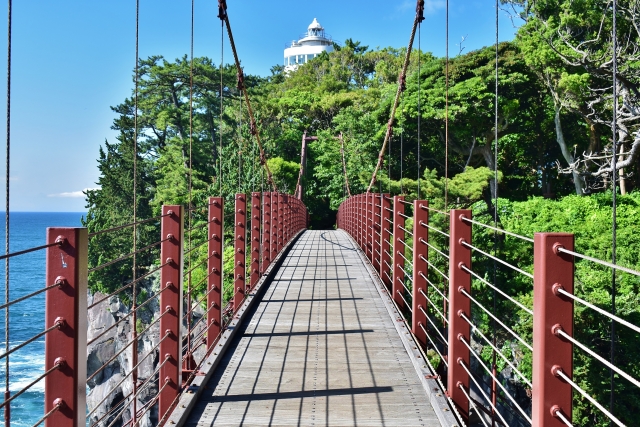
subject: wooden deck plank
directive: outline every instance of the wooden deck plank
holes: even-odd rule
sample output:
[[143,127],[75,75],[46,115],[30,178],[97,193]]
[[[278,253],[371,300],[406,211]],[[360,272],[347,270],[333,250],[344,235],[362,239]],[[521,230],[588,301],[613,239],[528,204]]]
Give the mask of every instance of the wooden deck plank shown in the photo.
[[209,382],[202,398],[197,404],[186,425],[194,427],[236,425],[259,426],[267,425],[344,426],[440,426],[424,389],[383,302],[352,244],[342,233],[333,231],[307,231],[294,246],[248,322],[241,330]]

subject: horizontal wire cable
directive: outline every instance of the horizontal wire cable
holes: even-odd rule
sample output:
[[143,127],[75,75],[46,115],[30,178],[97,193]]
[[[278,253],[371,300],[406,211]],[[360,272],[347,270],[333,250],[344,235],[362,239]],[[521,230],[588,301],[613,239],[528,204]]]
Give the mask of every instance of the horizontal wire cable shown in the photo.
[[170,383],[170,381],[165,381],[165,384],[161,387],[156,396],[153,400],[148,403],[143,407],[144,411],[140,414],[139,418],[143,418],[146,413],[158,402],[161,393]]
[[25,254],[37,251],[56,246],[61,246],[64,242],[64,240],[60,240],[62,241],[57,241],[53,243],[43,245],[15,252],[0,256],[0,260],[6,259]]
[[503,423],[508,426],[509,425],[500,413],[497,408],[493,405],[492,401],[486,394],[473,375],[470,370],[464,362],[464,361],[459,359],[458,364],[463,367],[463,368],[467,373],[485,399],[493,409],[495,413],[499,416]]
[[629,268],[615,264],[585,255],[572,251],[568,250],[561,246],[557,248],[557,251],[572,255],[576,257],[584,259],[613,269],[623,271],[633,275],[640,276],[640,271],[633,270]]
[[392,279],[389,275],[387,271],[384,271],[385,274],[390,281],[392,281]]
[[209,225],[209,222],[204,222],[204,223],[194,226],[193,227],[189,229],[184,231],[185,233],[189,233],[199,229],[203,228],[208,225]]
[[625,425],[587,393],[567,376],[562,369],[557,369],[556,375],[561,378],[568,383],[577,391],[590,402],[595,406],[611,420],[619,426],[625,427]]
[[440,294],[445,301],[449,302],[449,300],[441,290],[433,283],[421,272],[419,272],[419,275]]
[[497,322],[506,330],[511,333],[514,337],[524,345],[533,353],[533,347],[525,341],[517,334],[513,330],[507,326],[501,321],[492,313],[488,310],[474,298],[465,290],[462,288],[461,293],[466,296],[485,312]]
[[488,286],[495,290],[506,298],[513,303],[517,305],[528,313],[533,316],[533,311],[525,306],[521,303],[501,290],[496,286],[492,284],[468,268],[464,264],[460,266],[462,269],[470,274]]
[[556,335],[560,335],[574,344],[587,353],[626,379],[634,385],[640,389],[640,382],[630,375],[621,369],[602,357],[568,334],[561,327],[555,330]]
[[135,225],[138,225],[158,220],[166,216],[171,215],[167,213],[167,214],[160,215],[155,217],[144,220],[142,220],[135,222],[102,230],[88,234],[88,237],[91,238],[95,236],[132,227]]
[[169,331],[163,336],[155,346],[150,349],[147,353],[122,379],[119,383],[112,387],[110,392],[104,397],[102,401],[95,405],[94,409],[87,414],[87,417],[89,417],[109,398],[110,394],[114,391],[127,380],[140,365],[157,349],[158,349],[162,342],[170,335]]
[[18,303],[38,295],[39,294],[60,286],[64,283],[61,280],[60,283],[56,283],[52,285],[43,288],[39,290],[24,296],[16,299],[0,306],[0,310],[4,309]]
[[374,232],[378,237],[382,238],[382,236],[379,232],[375,231]]
[[375,252],[379,255],[381,255],[379,250],[375,249]]
[[213,256],[214,255],[210,255],[201,262],[196,265],[188,271],[183,274],[183,278],[185,276],[187,276],[197,269],[198,268],[199,268],[204,264],[208,262]]
[[437,248],[426,241],[422,238],[420,238],[419,241],[420,242],[435,250],[438,253],[445,258],[448,259],[450,258],[449,255],[448,255],[441,251]]
[[[383,249],[384,252],[390,257],[392,257],[392,255],[387,249]],[[391,267],[390,265],[389,267]]]
[[398,215],[406,219],[412,219],[412,217],[406,215],[400,212],[398,212]]
[[57,404],[47,413],[39,420],[31,427],[36,427],[46,420],[56,412],[62,407],[62,402],[60,402]]
[[130,341],[119,351],[100,367],[90,376],[86,380],[87,382],[94,378],[94,377],[112,362],[130,346],[135,342],[137,342],[142,336],[145,333],[156,323],[165,315],[171,311],[170,309],[167,309],[155,320],[147,326],[144,330],[140,332],[135,340]]
[[[148,387],[147,384],[150,380],[154,378],[155,376],[169,359],[165,359],[156,369],[139,387],[135,395],[131,396],[133,400],[136,399],[138,395]],[[125,404],[122,410],[116,415],[111,423],[108,427],[113,427],[120,418],[128,408],[128,404]]]
[[27,345],[32,343],[38,339],[46,335],[52,331],[59,328],[63,325],[63,321],[57,321],[56,323],[42,332],[25,341],[12,349],[1,355],[0,356],[0,360],[11,354],[19,350]]
[[402,252],[398,251],[396,251],[398,255],[400,255],[407,263],[411,264],[411,261],[406,258]]
[[564,288],[557,288],[557,292],[562,294],[574,300],[579,302],[584,305],[606,316],[611,319],[616,321],[630,328],[639,333],[640,333],[640,327],[637,326],[625,320],[602,309],[564,290]]
[[[393,221],[392,220],[388,218],[384,218],[385,220],[391,224],[393,224]],[[390,231],[389,234],[391,234]]]
[[482,423],[485,427],[489,427],[482,416],[481,417],[480,412],[476,406],[475,402],[472,400],[470,396],[465,389],[462,383],[458,383],[458,387],[463,393],[467,399],[469,403],[475,410]]
[[103,336],[112,329],[131,316],[135,312],[146,305],[155,298],[156,298],[165,290],[170,287],[165,287],[142,303],[136,306],[136,309],[130,312],[121,318],[112,325],[91,340],[86,343],[89,345],[93,343]]
[[411,291],[409,289],[405,284],[400,278],[397,278],[397,279],[401,284],[407,292],[410,296],[411,295]]
[[409,280],[413,281],[412,275],[409,274],[404,268],[399,265],[397,265],[403,272],[405,276],[405,278],[409,279]]
[[160,244],[170,239],[167,238],[142,248],[113,260],[105,263],[93,268],[89,269],[88,272],[89,273],[95,272],[121,261],[129,258],[137,254],[149,249]]
[[53,367],[46,371],[34,380],[8,399],[4,401],[0,404],[0,409],[4,407],[12,401],[27,391],[33,386],[49,375],[51,373],[56,370],[60,369],[62,363],[56,363]]
[[447,368],[448,368],[448,363],[442,354],[438,349],[437,346],[430,337],[430,336],[422,324],[419,324],[419,325],[425,333],[426,337],[428,338],[432,345],[435,351],[436,351]]
[[566,426],[573,427],[573,425],[564,415],[560,409],[556,409],[555,413],[554,411],[554,416],[558,417]]
[[524,236],[502,229],[482,223],[466,217],[465,215],[462,215],[461,218],[464,221],[477,225],[502,233],[521,239],[532,243],[535,241],[531,238]]
[[439,210],[426,205],[420,204],[419,207],[420,208],[424,210],[427,210],[436,212],[446,216],[450,216],[450,214],[446,212],[442,211]]
[[404,240],[400,239],[397,240],[400,242],[407,248],[413,252],[413,247],[407,244]]
[[463,240],[460,243],[464,246],[470,249],[477,251],[491,259],[496,261],[522,274],[532,279],[534,278],[533,274],[527,272],[511,264],[480,249],[470,244]]
[[151,271],[144,274],[133,281],[115,291],[96,302],[88,306],[87,309],[93,308],[99,304],[118,294],[123,291],[123,290],[144,279],[150,275],[158,271],[167,265],[172,263],[168,261]]
[[100,423],[103,419],[110,415],[113,411],[120,410],[121,405],[126,403],[127,399],[133,394],[133,390],[125,396],[117,403],[112,406],[105,414],[89,427],[93,427]]
[[419,258],[425,262],[431,267],[439,273],[445,280],[449,281],[449,277],[439,269],[432,263],[422,255],[420,253]]
[[189,254],[198,249],[204,245],[208,243],[213,239],[211,238],[209,238],[207,239],[193,247],[184,253],[183,256],[189,255]]
[[374,212],[375,215],[381,218],[382,216],[376,212]]
[[401,298],[404,302],[405,304],[405,308],[409,310],[411,312],[413,312],[412,308],[411,308],[409,303],[407,302],[405,298],[399,290],[396,290],[397,293]]
[[413,203],[414,202],[408,201],[404,201],[406,200],[399,199],[398,202],[408,205],[412,205]]
[[[201,296],[201,298],[194,303],[193,303],[191,308],[190,309],[181,319],[185,320],[189,314],[193,313],[193,312],[204,299],[208,297],[212,291],[213,291],[218,288],[212,288]],[[211,272],[197,284],[193,286],[195,287],[199,286],[199,284],[203,282],[209,278],[213,272]]]
[[420,225],[426,228],[430,229],[447,237],[450,237],[450,235],[432,226],[431,226],[423,221],[420,221],[419,224]]
[[510,394],[499,379],[495,377],[492,371],[486,365],[482,360],[482,358],[473,350],[471,346],[463,336],[459,336],[459,340],[464,344],[475,357],[478,362],[485,370],[495,382],[501,388],[505,395],[513,404],[516,408],[530,424],[532,424],[532,420],[520,406]]
[[[431,324],[442,340],[443,343],[448,345],[448,341],[444,336],[439,330],[438,326],[436,326],[434,322],[430,319],[430,317],[426,311],[420,306],[419,305],[419,310],[424,314],[426,318]],[[425,332],[426,334],[426,329]]]
[[522,373],[509,361],[507,357],[503,355],[501,351],[495,346],[491,342],[480,330],[476,325],[472,323],[470,319],[462,312],[461,316],[470,326],[472,331],[478,334],[496,353],[500,355],[507,364],[519,375],[530,388],[534,388],[530,380]]
[[384,209],[388,211],[393,213],[393,210],[389,208],[385,207]]
[[447,318],[444,315],[425,293],[421,290],[423,289],[419,289],[419,292],[422,293],[422,294],[433,307],[440,316],[445,322],[447,324],[449,324],[449,322]]

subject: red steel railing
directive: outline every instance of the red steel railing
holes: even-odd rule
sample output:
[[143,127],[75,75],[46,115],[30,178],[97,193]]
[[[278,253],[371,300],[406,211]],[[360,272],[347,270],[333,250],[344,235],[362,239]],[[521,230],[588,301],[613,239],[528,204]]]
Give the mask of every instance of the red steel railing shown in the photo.
[[[573,379],[574,346],[640,389],[640,382],[627,372],[633,367],[621,368],[576,339],[573,334],[574,306],[575,301],[640,334],[640,327],[574,295],[574,260],[578,259],[639,277],[640,272],[574,252],[574,235],[566,233],[536,233],[533,239],[476,221],[469,210],[456,209],[446,212],[431,208],[426,200],[405,201],[403,196],[366,193],[346,198],[337,212],[337,227],[347,232],[369,260],[409,326],[416,340],[425,351],[433,351],[438,354],[440,362],[436,370],[448,397],[465,424],[469,419],[470,409],[474,409],[483,425],[516,425],[504,419],[508,411],[519,420],[517,425],[552,426],[572,425],[572,395],[576,391],[616,425],[625,425]],[[533,274],[474,245],[472,235],[473,226],[480,227],[518,239],[527,244],[533,243]],[[492,261],[497,266],[532,281],[533,293],[533,310],[506,292],[472,267],[472,256]],[[516,332],[514,327],[501,320],[472,290],[472,281],[492,290],[496,298],[504,298],[525,316],[533,316],[532,344]],[[511,368],[514,376],[531,391],[531,406],[523,408],[498,378],[495,361],[488,365],[480,356],[472,342],[488,347]],[[495,337],[487,337],[472,320],[484,315],[524,353],[530,352],[532,377],[528,378],[514,362],[496,347]],[[472,372],[472,363],[490,379],[490,384]],[[430,214],[439,215],[437,223],[446,225],[440,228],[430,221]],[[405,227],[410,220],[413,227]],[[406,216],[407,209],[413,213]]]
[[[32,250],[47,250],[46,282],[49,286],[9,303],[13,305],[40,293],[46,293],[46,330],[35,338],[45,338],[45,372],[37,381],[44,381],[45,396],[44,415],[38,423],[50,427],[69,427],[87,424],[87,414],[92,426],[127,425],[136,426],[155,406],[160,426],[175,405],[180,393],[198,374],[203,361],[215,345],[233,316],[276,256],[299,232],[307,227],[308,215],[306,207],[300,200],[287,194],[254,192],[249,195],[236,194],[233,214],[233,237],[227,240],[233,247],[233,279],[225,284],[223,262],[225,243],[224,199],[217,197],[210,198],[206,207],[198,209],[207,219],[203,222],[185,230],[185,221],[196,209],[187,210],[181,205],[162,206],[162,216],[138,222],[134,225],[156,221],[162,230],[157,242],[88,270],[88,242],[91,237],[131,229],[134,223],[88,234],[86,228],[48,228],[47,244]],[[153,321],[141,330],[134,324],[131,339],[121,348],[113,349],[114,356],[89,375],[92,380],[125,352],[130,353],[131,369],[96,406],[87,410],[85,391],[87,383],[87,310],[97,308],[112,297],[130,291],[142,280],[159,271],[160,289],[143,302],[132,306],[130,313],[92,338],[89,343],[94,343],[123,322],[135,322],[137,310],[148,306],[151,301],[158,301],[160,308]],[[160,249],[159,265],[87,307],[88,273],[110,266],[150,249]],[[143,354],[138,355],[136,343],[159,323],[158,343]],[[127,381],[131,390],[109,409],[97,411]],[[139,366],[150,358],[157,361],[151,374],[138,379]],[[4,410],[6,426],[10,425],[10,405],[17,396],[6,395],[0,407]],[[206,234],[205,240],[192,246],[190,237],[201,228]],[[191,256],[206,246],[207,256],[192,266]],[[192,280],[192,273],[205,268],[208,273],[197,282]],[[206,303],[206,307],[200,320],[194,321],[194,310]],[[139,394],[152,392],[155,384],[157,392],[154,396],[138,401]],[[225,289],[232,296],[223,307]],[[126,421],[121,418],[126,412],[131,417]],[[22,347],[14,347],[5,357]],[[206,283],[206,290],[196,294]]]

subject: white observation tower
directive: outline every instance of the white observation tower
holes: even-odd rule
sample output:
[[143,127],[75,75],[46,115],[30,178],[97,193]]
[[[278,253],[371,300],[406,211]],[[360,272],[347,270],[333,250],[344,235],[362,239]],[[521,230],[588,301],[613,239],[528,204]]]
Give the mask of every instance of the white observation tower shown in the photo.
[[285,72],[289,72],[295,70],[299,66],[318,56],[325,51],[329,52],[333,51],[333,42],[330,35],[325,34],[324,29],[315,17],[313,21],[309,26],[307,32],[300,37],[297,41],[293,41],[287,45],[284,51],[284,62]]

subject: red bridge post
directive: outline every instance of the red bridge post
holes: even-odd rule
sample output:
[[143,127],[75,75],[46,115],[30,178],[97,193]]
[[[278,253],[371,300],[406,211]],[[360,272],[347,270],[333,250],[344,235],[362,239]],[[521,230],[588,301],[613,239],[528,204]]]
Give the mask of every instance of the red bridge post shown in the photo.
[[59,325],[45,336],[45,371],[58,366],[57,370],[52,371],[45,379],[45,414],[59,405],[59,409],[44,422],[46,427],[69,427],[84,426],[86,422],[86,395],[85,390],[86,378],[87,318],[88,234],[86,228],[48,228],[46,234],[46,244],[62,242],[62,245],[49,247],[46,252],[46,285],[60,284],[61,285],[46,292],[46,304],[45,325],[47,329]]
[[463,319],[462,314],[470,318],[471,301],[463,292],[471,293],[471,275],[461,267],[465,266],[471,270],[471,250],[462,243],[472,244],[471,224],[463,221],[461,217],[472,218],[471,210],[450,210],[450,223],[449,304],[448,362],[447,392],[465,421],[469,418],[469,403],[463,392],[457,385],[461,384],[465,390],[469,390],[469,383],[470,379],[463,365],[470,370],[470,352],[466,345],[460,340],[464,339],[470,344],[470,325]]
[[400,242],[405,240],[405,232],[400,227],[405,227],[405,219],[402,215],[405,211],[403,202],[405,196],[394,196],[393,203],[393,259],[392,269],[393,273],[392,278],[392,296],[394,300],[401,309],[406,306],[402,297],[404,277],[404,259],[401,254],[405,254],[405,246]]
[[184,208],[180,205],[164,205],[162,209],[161,234],[163,241],[161,245],[161,260],[165,265],[161,269],[161,285],[164,289],[160,295],[160,307],[163,314],[160,320],[160,330],[162,336],[168,335],[160,344],[160,363],[164,363],[159,372],[160,388],[164,387],[159,397],[159,416],[163,416],[169,411],[174,400],[178,394],[182,379],[181,322],[183,310],[183,253],[184,231]]
[[219,197],[211,197],[209,200],[209,224],[208,228],[209,236],[208,251],[209,249],[208,272],[207,319],[207,348],[210,349],[215,343],[221,331],[222,323],[222,294],[223,282],[222,278],[223,266],[223,202],[223,198]]
[[262,262],[261,273],[264,273],[270,264],[271,256],[270,243],[271,245],[271,239],[270,235],[271,231],[271,192],[266,192],[262,193],[263,201],[263,215],[262,238]]
[[271,242],[270,246],[271,254],[270,259],[274,260],[277,255],[278,251],[277,244],[278,246],[278,192],[271,192],[271,231],[270,236]]
[[366,193],[366,251],[367,257],[371,262],[373,259],[373,241],[374,237],[373,226],[373,218],[372,218],[374,210],[373,209],[373,193]]
[[391,290],[392,280],[392,269],[390,268],[392,260],[390,256],[391,250],[390,245],[390,241],[392,233],[391,230],[392,224],[390,223],[392,210],[391,207],[390,193],[382,194],[381,201],[381,243],[380,276],[383,281],[389,290]]
[[278,244],[277,248],[278,254],[284,246],[284,236],[285,232],[284,225],[284,196],[282,193],[278,193]]
[[233,296],[234,304],[234,312],[238,310],[245,296],[246,288],[245,272],[246,254],[246,195],[238,193],[235,198],[235,217],[234,240],[235,244],[234,251],[234,292]]
[[415,200],[413,204],[414,219],[413,230],[413,278],[412,301],[412,331],[422,346],[426,348],[427,343],[427,339],[425,331],[428,327],[425,313],[427,312],[427,301],[425,295],[428,295],[428,288],[426,279],[428,272],[427,259],[428,261],[428,245],[424,242],[428,242],[428,229],[421,224],[428,224],[428,202],[425,200]]
[[260,278],[260,213],[261,192],[253,192],[251,200],[251,252],[250,256],[251,260],[250,271],[250,280],[249,291],[253,288]]
[[381,239],[382,229],[380,209],[378,206],[381,206],[381,194],[374,194],[373,204],[372,208],[373,230],[373,240],[372,261],[373,267],[375,271],[380,272],[381,250]]
[[547,427],[562,426],[566,425],[555,415],[560,412],[571,422],[572,418],[572,386],[556,374],[559,370],[571,380],[572,376],[573,344],[557,334],[558,330],[563,330],[568,336],[573,336],[573,300],[557,292],[561,288],[573,295],[574,287],[574,256],[557,251],[559,247],[573,251],[574,247],[574,235],[566,233],[535,233],[534,238],[534,257],[533,352],[532,377],[533,390],[532,403],[532,418],[533,424]]

